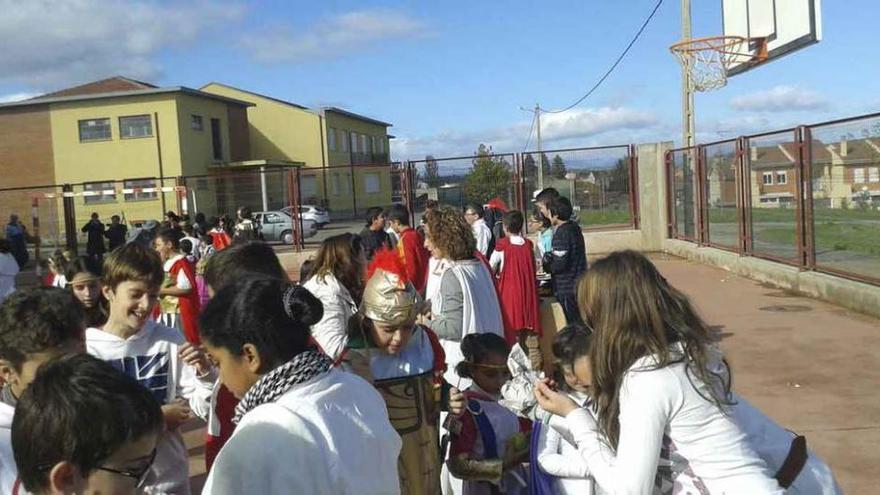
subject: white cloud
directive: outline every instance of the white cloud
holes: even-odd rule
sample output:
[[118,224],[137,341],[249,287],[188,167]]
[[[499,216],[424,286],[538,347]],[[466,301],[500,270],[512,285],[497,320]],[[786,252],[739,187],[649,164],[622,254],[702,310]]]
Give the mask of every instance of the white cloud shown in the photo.
[[827,108],[828,102],[816,92],[795,86],[779,85],[769,89],[737,97],[730,101],[731,107],[737,110],[744,111],[769,112],[821,110]]
[[0,82],[25,84],[38,89],[57,89],[118,74],[148,80],[158,77],[160,68],[155,59],[160,50],[193,42],[205,31],[241,17],[245,11],[236,4],[201,1],[184,5],[167,5],[145,0],[36,0],[25,2],[14,0],[0,0],[0,33],[4,45],[0,53]]
[[321,21],[305,32],[297,32],[287,26],[258,33],[252,33],[243,38],[242,43],[257,60],[266,63],[286,63],[335,58],[343,56],[354,51],[360,51],[384,40],[411,38],[423,36],[427,33],[427,26],[422,22],[404,13],[389,9],[372,9],[344,13]]
[[[659,124],[658,118],[649,112],[623,107],[604,107],[592,109],[576,109],[560,114],[542,114],[542,131],[543,149],[634,143],[645,137],[647,132]],[[499,153],[523,151],[530,128],[530,121],[521,121],[508,126],[469,132],[447,131],[430,136],[420,137],[401,136],[391,142],[394,159],[421,159],[427,154],[432,154],[439,158],[443,156],[467,156],[472,154],[480,143],[490,145]],[[528,149],[535,149],[534,134]]]
[[39,93],[25,92],[18,92],[20,93],[15,93],[0,95],[0,103],[5,103],[16,102],[29,99],[39,95]]

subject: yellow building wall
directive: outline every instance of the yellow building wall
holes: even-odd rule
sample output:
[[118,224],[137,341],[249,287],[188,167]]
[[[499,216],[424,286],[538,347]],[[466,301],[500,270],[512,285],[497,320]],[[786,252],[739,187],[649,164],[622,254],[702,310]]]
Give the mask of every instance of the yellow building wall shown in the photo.
[[[210,167],[220,163],[230,161],[230,146],[228,104],[220,101],[207,99],[180,93],[176,95],[176,105],[178,120],[177,124],[179,140],[182,169],[181,175],[187,176],[208,174]],[[211,125],[211,119],[218,119],[220,123],[222,156],[219,160],[214,158]],[[194,114],[202,117],[203,130],[192,129],[191,118]]]
[[351,140],[350,135],[353,132],[370,136],[382,137],[385,142],[385,155],[389,154],[389,145],[387,135],[387,128],[381,125],[368,122],[327,111],[325,114],[325,144],[329,143],[327,136],[331,129],[341,130],[348,141],[348,151],[342,151],[342,145],[337,136],[336,151],[332,151],[327,147],[328,165],[347,165],[351,163]]
[[[160,177],[156,114],[158,117],[158,131],[161,141],[162,168],[165,177],[174,177],[182,173],[176,102],[173,94],[71,102],[55,103],[50,106],[50,119],[56,181],[60,184],[71,184],[114,181],[115,197],[103,195],[102,200],[87,203],[80,185],[74,186],[77,224],[81,226],[87,222],[92,212],[97,212],[106,223],[113,214],[123,215],[129,221],[163,218],[162,194],[156,193],[154,198],[126,200],[122,192],[125,179],[155,178]],[[119,117],[150,114],[153,136],[121,139]],[[110,118],[111,140],[79,142],[79,120]],[[165,209],[178,209],[176,193],[164,193]],[[174,186],[174,179],[166,179],[164,186]],[[162,186],[157,179],[155,186]]]
[[321,128],[319,116],[314,113],[247,92],[216,83],[212,83],[200,89],[206,92],[254,103],[254,107],[247,108],[249,118],[251,159],[283,160],[305,163],[305,167],[321,167],[323,163],[321,143]]

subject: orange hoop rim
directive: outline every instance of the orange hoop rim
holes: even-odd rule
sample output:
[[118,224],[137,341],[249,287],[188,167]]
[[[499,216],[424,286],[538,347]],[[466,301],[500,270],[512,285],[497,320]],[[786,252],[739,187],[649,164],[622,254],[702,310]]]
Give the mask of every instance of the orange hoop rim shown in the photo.
[[[675,43],[670,46],[670,51],[681,56],[689,56],[697,52],[708,51],[715,51],[726,55],[752,57],[757,61],[764,61],[767,57],[767,47],[766,38],[762,37],[749,38],[741,36],[712,36],[683,40]],[[747,46],[752,43],[758,43],[757,55],[747,52],[738,51],[738,48],[744,44]]]

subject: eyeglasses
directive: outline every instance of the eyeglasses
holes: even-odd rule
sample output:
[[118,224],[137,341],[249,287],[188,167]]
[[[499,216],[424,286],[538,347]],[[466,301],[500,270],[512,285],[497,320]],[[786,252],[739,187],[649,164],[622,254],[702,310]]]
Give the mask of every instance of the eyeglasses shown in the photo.
[[149,456],[148,461],[142,468],[136,471],[132,470],[122,470],[105,466],[96,466],[95,469],[104,471],[126,477],[133,478],[136,482],[136,488],[142,488],[145,482],[147,473],[148,473],[155,459],[157,451],[155,447]]

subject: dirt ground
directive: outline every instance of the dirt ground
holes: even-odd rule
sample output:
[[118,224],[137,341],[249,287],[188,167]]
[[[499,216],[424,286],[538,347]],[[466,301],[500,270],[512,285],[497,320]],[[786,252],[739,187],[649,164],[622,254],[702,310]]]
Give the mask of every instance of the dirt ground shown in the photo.
[[[880,320],[853,313],[836,306],[769,287],[716,268],[662,255],[653,255],[656,264],[670,282],[688,294],[704,317],[715,329],[732,366],[735,390],[782,425],[807,436],[809,447],[831,465],[844,492],[849,495],[876,493],[876,467],[880,461],[880,399],[875,388],[880,381]],[[195,493],[199,493],[204,479],[203,430],[198,424],[191,424],[185,435],[191,454],[190,465]]]

